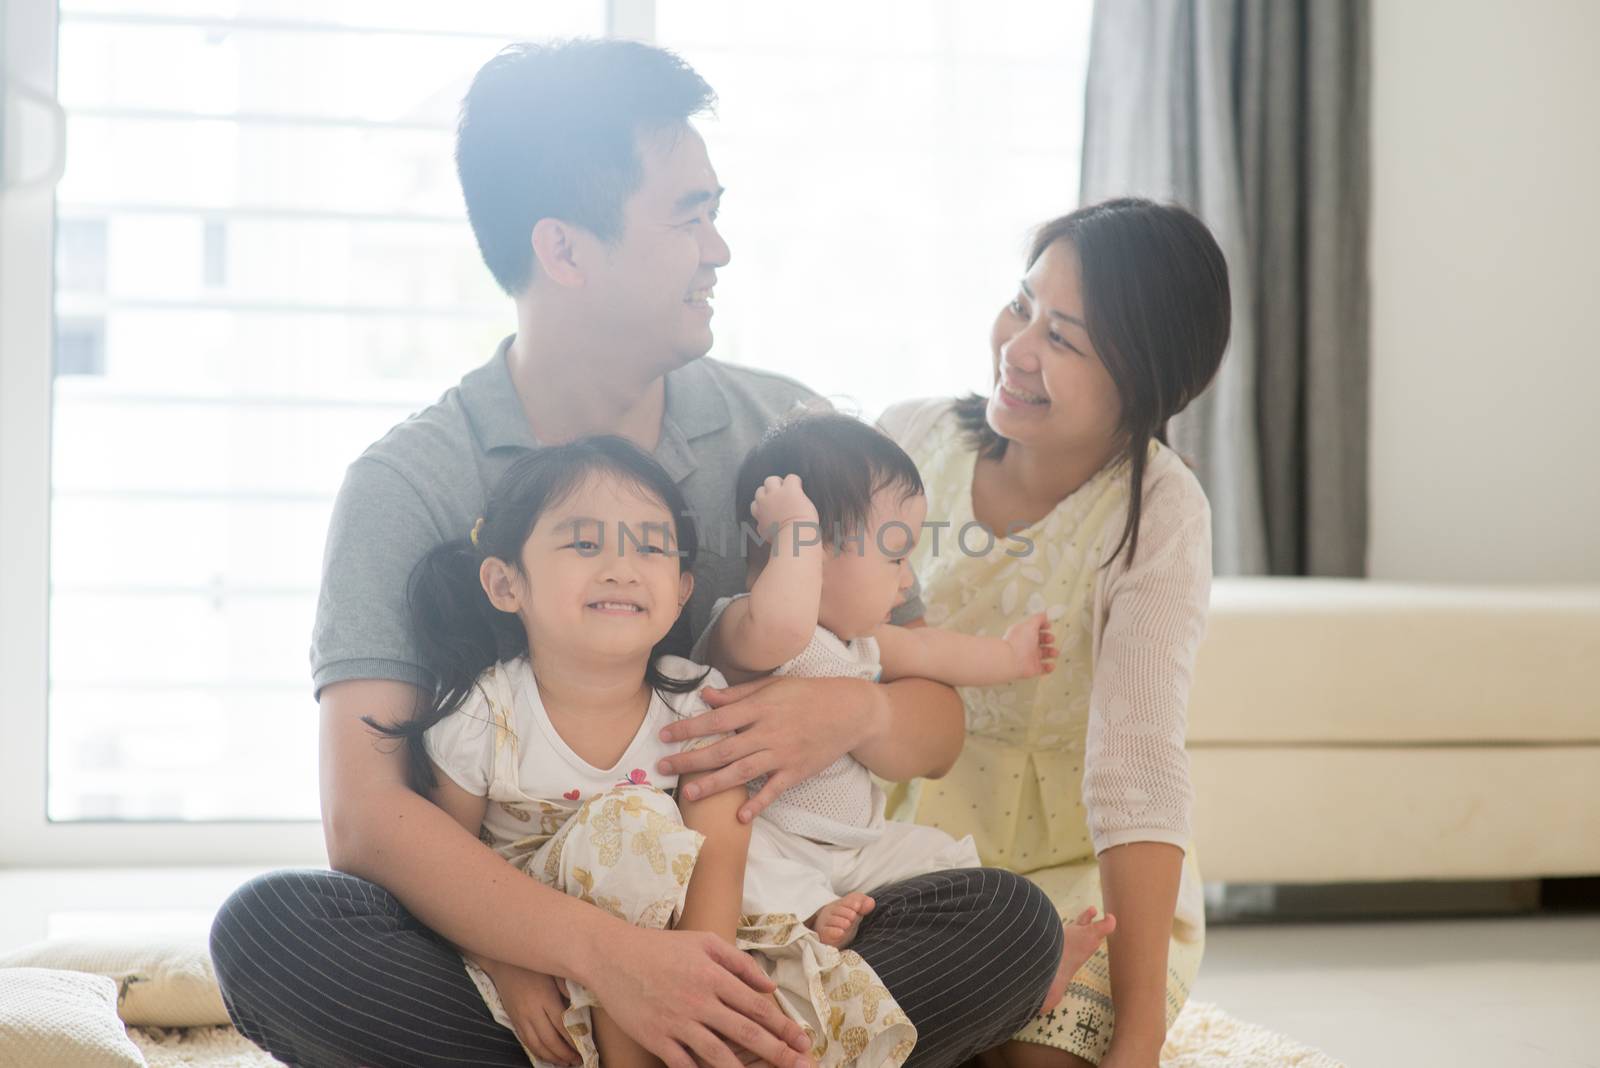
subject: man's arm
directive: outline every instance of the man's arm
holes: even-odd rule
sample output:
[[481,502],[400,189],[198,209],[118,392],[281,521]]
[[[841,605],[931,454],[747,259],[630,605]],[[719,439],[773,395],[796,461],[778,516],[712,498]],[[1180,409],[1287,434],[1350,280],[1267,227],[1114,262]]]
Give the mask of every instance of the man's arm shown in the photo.
[[762,790],[739,810],[740,819],[749,822],[788,787],[814,775],[848,752],[879,777],[898,780],[942,776],[954,764],[964,742],[964,713],[960,698],[951,688],[923,679],[907,679],[888,684],[837,678],[816,678],[767,677],[722,690],[707,687],[702,694],[713,709],[663,728],[662,739],[675,742],[725,732],[738,732],[706,747],[665,757],[657,766],[664,773],[711,772],[682,789],[689,800],[739,786],[763,774],[770,776]]
[[851,750],[853,757],[882,779],[903,782],[914,778],[940,778],[949,771],[960,754],[965,738],[964,706],[957,692],[949,686],[923,678],[909,678],[875,686],[887,708],[875,722],[877,728]]
[[[931,760],[930,770],[903,775],[891,774],[897,769],[891,767],[894,754],[891,740],[888,753],[866,746],[860,747],[851,754],[878,777],[891,781],[907,781],[912,778],[940,778],[948,772],[958,758],[965,739],[965,716],[963,702],[953,689],[938,683],[932,683],[933,689],[920,688],[906,702],[927,701],[929,711],[927,729],[938,736],[922,756]],[[895,611],[901,628],[909,632],[928,629],[922,613],[919,582],[915,580],[906,600]],[[930,682],[925,679],[908,679],[890,685],[902,687],[901,692],[912,693],[904,688],[907,683]],[[895,730],[891,725],[886,736],[893,740]]]
[[[525,876],[482,843],[448,812],[412,791],[406,784],[404,747],[379,739],[360,719],[365,714],[382,723],[403,721],[412,714],[416,691],[407,684],[384,680],[355,680],[328,685],[321,693],[320,765],[323,823],[331,866],[385,887],[427,926],[462,949],[547,974],[573,977],[585,982],[597,948],[622,921]],[[505,924],[503,916],[526,916],[526,922]]]

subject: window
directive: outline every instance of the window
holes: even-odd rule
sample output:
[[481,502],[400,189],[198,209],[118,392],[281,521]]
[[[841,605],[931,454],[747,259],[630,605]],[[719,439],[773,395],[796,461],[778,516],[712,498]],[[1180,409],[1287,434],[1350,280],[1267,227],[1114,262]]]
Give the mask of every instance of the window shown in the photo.
[[1030,227],[1076,207],[1090,1],[897,0],[874,4],[816,0],[774,18],[769,8],[727,0],[657,0],[656,40],[687,58],[719,92],[718,117],[703,125],[712,161],[727,190],[720,222],[734,257],[718,281],[715,356],[781,371],[871,416],[898,399],[988,390],[988,329],[1017,284]]
[[[207,859],[273,860],[317,841],[316,727],[306,656],[329,508],[345,467],[375,438],[479,364],[514,324],[513,311],[477,258],[450,157],[455,109],[474,70],[508,40],[630,30],[682,52],[720,92],[720,113],[702,125],[728,194],[722,218],[736,257],[719,281],[716,356],[789,373],[872,414],[894,399],[984,386],[989,322],[1015,282],[1028,227],[1074,204],[1089,1],[849,5],[833,0],[783,10],[718,0],[597,0],[550,5],[493,0],[457,7],[402,0],[10,0],[0,31],[11,101],[0,147],[13,188],[0,199],[0,709],[18,730],[0,765],[25,802],[0,814],[0,833],[23,832],[27,859],[48,861],[50,834],[96,843],[105,858],[194,859],[199,822],[262,821],[207,838]],[[15,182],[52,152],[50,87],[64,112],[65,172],[55,190]]]

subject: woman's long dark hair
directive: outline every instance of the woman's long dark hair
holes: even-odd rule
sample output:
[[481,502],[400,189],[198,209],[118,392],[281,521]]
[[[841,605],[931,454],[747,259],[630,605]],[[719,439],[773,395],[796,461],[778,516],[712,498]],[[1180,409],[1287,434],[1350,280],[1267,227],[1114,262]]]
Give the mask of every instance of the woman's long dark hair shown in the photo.
[[[610,477],[639,488],[662,503],[673,517],[680,573],[693,567],[698,548],[697,531],[683,496],[668,473],[646,452],[619,436],[594,436],[563,445],[540,448],[516,460],[493,488],[476,535],[450,540],[429,551],[412,570],[407,591],[413,634],[423,663],[435,681],[431,692],[422,692],[410,721],[385,726],[367,715],[362,721],[381,735],[404,741],[408,751],[408,781],[423,794],[437,784],[422,740],[426,731],[462,705],[483,673],[498,662],[529,654],[527,636],[519,616],[496,609],[481,586],[479,574],[483,561],[492,556],[520,570],[522,549],[539,518],[595,476]],[[656,691],[685,694],[698,688],[706,676],[685,680],[668,676],[656,665],[670,639],[665,637],[651,653],[645,681]]]
[[[1130,561],[1136,553],[1149,442],[1153,439],[1167,445],[1167,422],[1209,386],[1220,365],[1231,330],[1231,301],[1227,266],[1222,252],[1204,223],[1183,208],[1136,198],[1119,198],[1088,206],[1043,224],[1035,233],[1026,264],[1030,269],[1051,245],[1064,240],[1073,247],[1079,262],[1086,330],[1119,394],[1131,483],[1127,521],[1117,546],[1104,562],[1108,564],[1127,546]],[[987,397],[973,394],[956,402],[959,423],[982,458],[1003,457],[1008,442],[987,424]]]

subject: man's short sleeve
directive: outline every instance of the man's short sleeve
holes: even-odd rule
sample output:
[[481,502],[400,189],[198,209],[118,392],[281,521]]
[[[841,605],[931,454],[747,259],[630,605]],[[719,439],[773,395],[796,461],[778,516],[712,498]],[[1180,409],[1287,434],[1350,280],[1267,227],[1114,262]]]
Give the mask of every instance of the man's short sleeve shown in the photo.
[[424,502],[407,479],[383,461],[364,456],[351,465],[338,494],[329,527],[311,649],[313,681],[317,693],[331,683],[356,679],[388,679],[426,687],[432,684],[412,638],[407,606],[407,584],[416,562],[442,538]]

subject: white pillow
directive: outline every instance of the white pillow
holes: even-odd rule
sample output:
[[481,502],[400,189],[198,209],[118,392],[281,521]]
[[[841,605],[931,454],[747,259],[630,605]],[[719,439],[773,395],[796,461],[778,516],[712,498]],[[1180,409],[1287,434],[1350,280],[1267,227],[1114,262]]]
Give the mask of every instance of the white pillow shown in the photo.
[[204,939],[143,941],[87,938],[42,941],[0,958],[0,967],[34,967],[86,972],[108,977],[115,983],[117,1011],[125,1023],[135,1026],[180,1027],[230,1024]]
[[0,968],[0,1068],[146,1068],[147,1061],[129,1038],[116,1013],[116,984],[107,977],[76,972],[33,968]]

